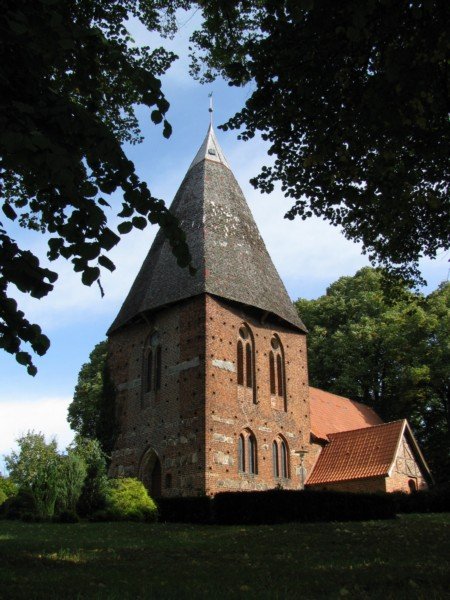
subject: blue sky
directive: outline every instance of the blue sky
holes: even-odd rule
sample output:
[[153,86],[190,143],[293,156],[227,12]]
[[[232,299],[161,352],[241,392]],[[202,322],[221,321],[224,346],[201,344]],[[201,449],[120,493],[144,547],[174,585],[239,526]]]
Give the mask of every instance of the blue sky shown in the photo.
[[[29,430],[42,431],[49,437],[55,435],[62,450],[74,437],[66,421],[67,407],[71,399],[81,365],[86,361],[94,345],[105,338],[105,333],[120,308],[156,233],[156,227],[150,226],[143,231],[134,231],[126,236],[110,255],[118,269],[112,274],[105,273],[102,280],[106,295],[102,300],[96,285],[89,288],[82,285],[79,276],[72,271],[69,263],[62,260],[49,265],[60,274],[54,290],[45,300],[37,301],[11,290],[30,320],[39,323],[51,340],[51,348],[45,356],[36,360],[39,371],[34,379],[9,355],[0,352],[0,472],[4,470],[2,455],[10,452],[17,437]],[[290,204],[279,190],[268,196],[255,191],[248,182],[269,159],[266,154],[266,145],[259,139],[244,142],[238,141],[236,132],[223,133],[216,129],[218,140],[246,197],[270,254],[293,300],[300,297],[315,298],[324,293],[328,285],[342,275],[351,275],[368,263],[359,246],[344,239],[339,230],[317,219],[289,221],[282,218]],[[170,203],[205,135],[209,123],[208,93],[212,91],[214,96],[214,121],[216,125],[224,122],[240,108],[251,93],[251,85],[243,89],[230,88],[223,80],[203,87],[188,76],[188,60],[184,58],[177,61],[163,80],[163,89],[171,105],[168,116],[174,130],[170,140],[163,139],[161,127],[152,125],[148,111],[138,110],[145,141],[141,145],[126,148],[127,154],[133,160],[141,178],[147,182],[152,193]],[[448,274],[448,257],[443,255],[434,261],[423,260],[422,271],[429,284],[426,292],[434,289]],[[46,243],[43,237],[30,231],[14,229],[14,237],[21,245],[35,251],[45,264]],[[196,20],[194,16],[173,41],[164,43],[182,56],[187,57],[188,39]],[[153,44],[157,41],[134,23],[132,27],[136,42]],[[111,197],[110,220],[114,226],[114,209],[120,205],[120,195]],[[184,16],[180,20],[183,24],[188,19]]]

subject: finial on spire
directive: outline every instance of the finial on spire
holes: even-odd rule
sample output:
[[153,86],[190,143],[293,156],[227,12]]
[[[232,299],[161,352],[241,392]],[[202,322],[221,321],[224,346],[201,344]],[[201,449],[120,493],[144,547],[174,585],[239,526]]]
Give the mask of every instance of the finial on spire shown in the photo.
[[209,92],[208,96],[210,100],[209,104],[210,122],[210,123],[212,127],[213,119],[213,92]]

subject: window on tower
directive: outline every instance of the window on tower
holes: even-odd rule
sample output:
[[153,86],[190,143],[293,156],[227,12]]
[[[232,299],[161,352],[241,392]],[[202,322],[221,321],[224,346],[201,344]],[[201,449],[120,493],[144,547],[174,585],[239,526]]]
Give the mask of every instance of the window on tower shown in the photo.
[[290,473],[289,456],[287,442],[280,436],[274,440],[272,446],[273,474],[274,478],[280,478],[287,479],[290,477]]
[[144,348],[143,371],[142,377],[143,385],[143,399],[148,397],[152,392],[156,392],[160,389],[161,385],[162,355],[162,351],[159,334],[157,332],[153,332],[148,338]]
[[250,329],[247,325],[242,325],[239,330],[239,335],[237,343],[237,359],[236,363],[237,367],[237,383],[241,386],[253,390],[253,401],[256,402],[255,385],[255,367],[254,369],[255,359],[254,340],[253,335]]
[[286,381],[285,372],[285,364],[283,347],[279,338],[277,335],[273,335],[271,342],[271,349],[269,353],[269,369],[270,391],[271,396],[282,402],[276,402],[277,407],[286,411],[287,410],[285,382]]
[[238,466],[239,472],[256,475],[258,471],[257,458],[257,444],[256,439],[252,431],[246,428],[239,436],[238,445]]

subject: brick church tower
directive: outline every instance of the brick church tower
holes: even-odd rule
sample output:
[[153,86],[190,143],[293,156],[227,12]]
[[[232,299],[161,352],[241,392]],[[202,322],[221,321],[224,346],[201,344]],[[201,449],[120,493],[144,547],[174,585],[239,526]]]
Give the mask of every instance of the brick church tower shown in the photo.
[[194,159],[170,207],[184,228],[197,272],[195,276],[178,267],[163,233],[159,232],[117,317],[109,330],[109,364],[117,393],[116,397],[118,437],[112,457],[111,476],[138,476],[155,496],[214,494],[220,491],[301,487],[306,475],[303,465],[304,456],[310,449],[310,424],[305,327],[298,317],[263,242],[245,199],[210,126],[203,144]]

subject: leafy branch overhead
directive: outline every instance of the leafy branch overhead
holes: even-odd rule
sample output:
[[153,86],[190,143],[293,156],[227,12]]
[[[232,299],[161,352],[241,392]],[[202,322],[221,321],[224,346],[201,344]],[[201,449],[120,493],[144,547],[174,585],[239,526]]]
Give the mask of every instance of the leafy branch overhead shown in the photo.
[[445,0],[377,0],[337,2],[333,0],[246,0],[229,2],[213,1],[201,4],[205,20],[202,28],[193,35],[194,50],[192,69],[194,75],[207,82],[222,74],[232,86],[244,86],[251,81],[251,93],[244,107],[224,125],[224,129],[241,129],[241,139],[247,140],[259,132],[269,143],[274,162],[252,180],[253,186],[269,194],[279,181],[283,192],[294,201],[287,218],[319,216],[342,228],[347,238],[361,242],[372,260],[395,269],[404,275],[419,279],[418,261],[422,255],[435,257],[439,249],[450,249],[449,149],[450,145],[448,56],[450,48],[448,29],[450,6]]
[[[163,48],[136,48],[124,24],[130,16],[138,19],[149,29],[168,34],[175,28],[174,12],[181,2],[173,2],[164,10],[160,10],[165,3],[116,0],[111,2],[71,0],[35,0],[27,3],[5,2],[0,15],[1,48],[0,175],[2,216],[0,226],[0,347],[13,354],[34,375],[36,371],[29,353],[21,349],[21,342],[28,342],[39,355],[47,350],[49,342],[37,325],[31,325],[8,294],[8,283],[38,299],[50,292],[57,277],[56,272],[40,267],[38,258],[19,247],[6,230],[7,221],[15,221],[24,227],[50,234],[48,258],[54,260],[61,256],[72,261],[74,270],[81,273],[82,282],[87,286],[99,279],[102,267],[112,271],[115,267],[106,254],[118,243],[120,236],[135,228],[144,229],[148,222],[160,224],[168,238],[180,265],[187,266],[191,261],[184,234],[162,201],[152,196],[146,184],[139,179],[121,146],[123,142],[139,143],[141,136],[135,112],[135,105],[150,106],[152,122],[163,125],[163,136],[170,137],[171,128],[165,117],[169,104],[161,90],[160,77],[177,57]],[[105,197],[117,190],[123,191],[123,201],[117,233],[107,226],[106,210],[110,207]]]

